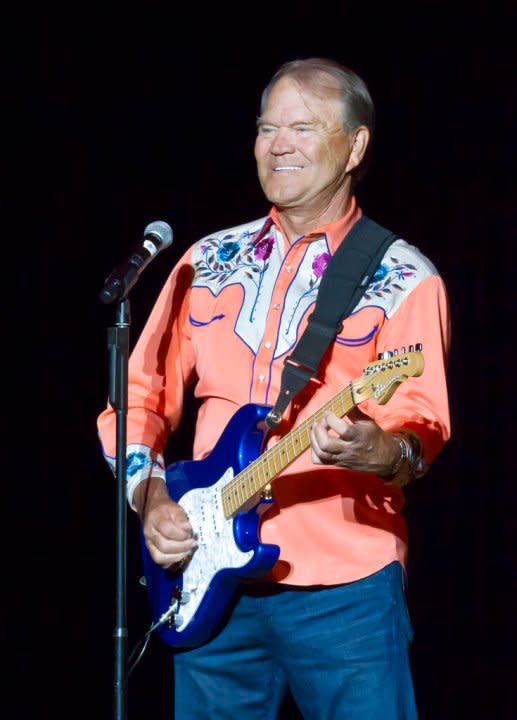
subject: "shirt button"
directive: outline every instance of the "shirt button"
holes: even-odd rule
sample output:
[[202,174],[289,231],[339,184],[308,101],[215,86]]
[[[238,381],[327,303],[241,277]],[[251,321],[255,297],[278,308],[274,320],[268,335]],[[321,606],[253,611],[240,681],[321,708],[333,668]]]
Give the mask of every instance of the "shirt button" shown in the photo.
[[265,378],[264,375],[259,375],[258,378],[259,382],[263,382]]
[[267,349],[271,348],[271,343],[270,341],[266,341],[265,344],[265,346]]
[[279,303],[275,303],[273,306],[274,309],[277,310],[280,308],[280,304]]
[[287,265],[285,269],[287,271],[285,272],[291,273],[292,271],[292,267],[293,266]]

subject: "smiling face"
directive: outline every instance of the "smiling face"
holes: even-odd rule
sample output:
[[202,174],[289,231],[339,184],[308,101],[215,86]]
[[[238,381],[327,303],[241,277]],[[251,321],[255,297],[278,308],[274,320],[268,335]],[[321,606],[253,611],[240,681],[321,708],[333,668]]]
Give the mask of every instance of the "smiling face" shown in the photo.
[[368,139],[368,129],[361,127],[352,132],[347,132],[343,124],[341,103],[337,94],[324,97],[315,95],[287,76],[280,79],[272,88],[262,115],[259,119],[257,137],[255,143],[255,155],[260,183],[268,200],[282,210],[300,210],[329,221],[339,218],[344,213],[350,190],[350,171],[359,164],[364,153]]

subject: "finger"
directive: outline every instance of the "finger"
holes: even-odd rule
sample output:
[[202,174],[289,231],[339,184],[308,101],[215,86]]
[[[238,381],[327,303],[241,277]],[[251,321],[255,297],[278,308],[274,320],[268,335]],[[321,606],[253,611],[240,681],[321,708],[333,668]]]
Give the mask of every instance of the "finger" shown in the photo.
[[311,429],[310,437],[311,449],[311,458],[313,463],[318,464],[322,464],[322,461],[320,457],[321,450],[316,434],[316,430],[314,425]]
[[173,543],[190,541],[194,538],[194,534],[193,530],[190,526],[186,527],[177,523],[169,518],[158,518],[151,519],[151,520],[147,527],[148,527],[148,536],[153,537],[162,538],[164,542],[169,542]]
[[151,530],[156,532],[171,540],[184,540],[193,536],[193,528],[183,508],[178,505],[171,503],[161,505],[151,512],[146,519],[145,523]]
[[181,551],[172,553],[163,552],[150,543],[148,546],[149,552],[154,562],[166,569],[173,567],[174,565],[183,564],[191,558],[194,551],[190,550],[185,552]]
[[312,459],[316,464],[329,464],[333,462],[334,455],[333,450],[335,440],[329,437],[325,429],[316,425],[312,427],[310,439],[311,439]]
[[323,452],[323,451],[312,448],[311,453],[311,457],[313,464],[324,465],[334,464],[333,460],[334,456],[328,453]]
[[329,446],[331,438],[329,437],[327,429],[323,424],[319,422],[314,424],[311,430],[311,441],[314,448],[318,454],[325,452],[330,452],[330,448]]
[[[355,439],[355,433],[353,430],[350,434],[348,424],[345,424],[346,428],[346,436],[330,434],[330,431],[335,429],[329,427],[328,431],[317,424],[313,428],[315,440],[319,448],[324,452],[334,455],[339,454],[347,450],[349,446],[350,441]],[[334,424],[340,419],[334,416],[335,419],[330,418],[330,422]],[[351,438],[347,436],[351,434]]]
[[171,510],[171,516],[174,522],[180,527],[186,530],[190,534],[192,534],[193,530],[192,526],[188,517],[184,509],[181,506],[177,505]]
[[151,532],[145,536],[148,546],[153,548],[155,552],[167,557],[174,561],[193,551],[198,545],[197,539],[191,537],[186,539],[181,540],[171,539],[158,532]]
[[347,440],[354,436],[354,429],[352,425],[344,419],[340,418],[332,412],[327,412],[325,415],[325,420],[328,428],[336,433],[341,438]]

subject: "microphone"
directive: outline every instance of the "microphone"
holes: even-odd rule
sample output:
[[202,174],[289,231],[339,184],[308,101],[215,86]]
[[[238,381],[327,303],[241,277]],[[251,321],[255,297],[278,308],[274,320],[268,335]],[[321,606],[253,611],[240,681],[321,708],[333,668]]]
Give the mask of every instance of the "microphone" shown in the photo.
[[169,224],[163,221],[154,221],[145,228],[142,241],[137,245],[129,259],[114,270],[106,280],[99,297],[104,304],[109,304],[125,298],[145,268],[158,253],[172,244],[173,233]]

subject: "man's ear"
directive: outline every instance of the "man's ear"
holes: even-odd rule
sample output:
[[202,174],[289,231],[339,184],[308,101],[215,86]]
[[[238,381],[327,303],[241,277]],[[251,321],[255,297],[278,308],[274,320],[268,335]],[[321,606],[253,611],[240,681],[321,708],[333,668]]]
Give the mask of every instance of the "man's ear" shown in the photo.
[[366,126],[360,126],[354,130],[352,140],[352,147],[346,169],[347,172],[350,172],[359,166],[365,154],[370,138],[370,132]]

